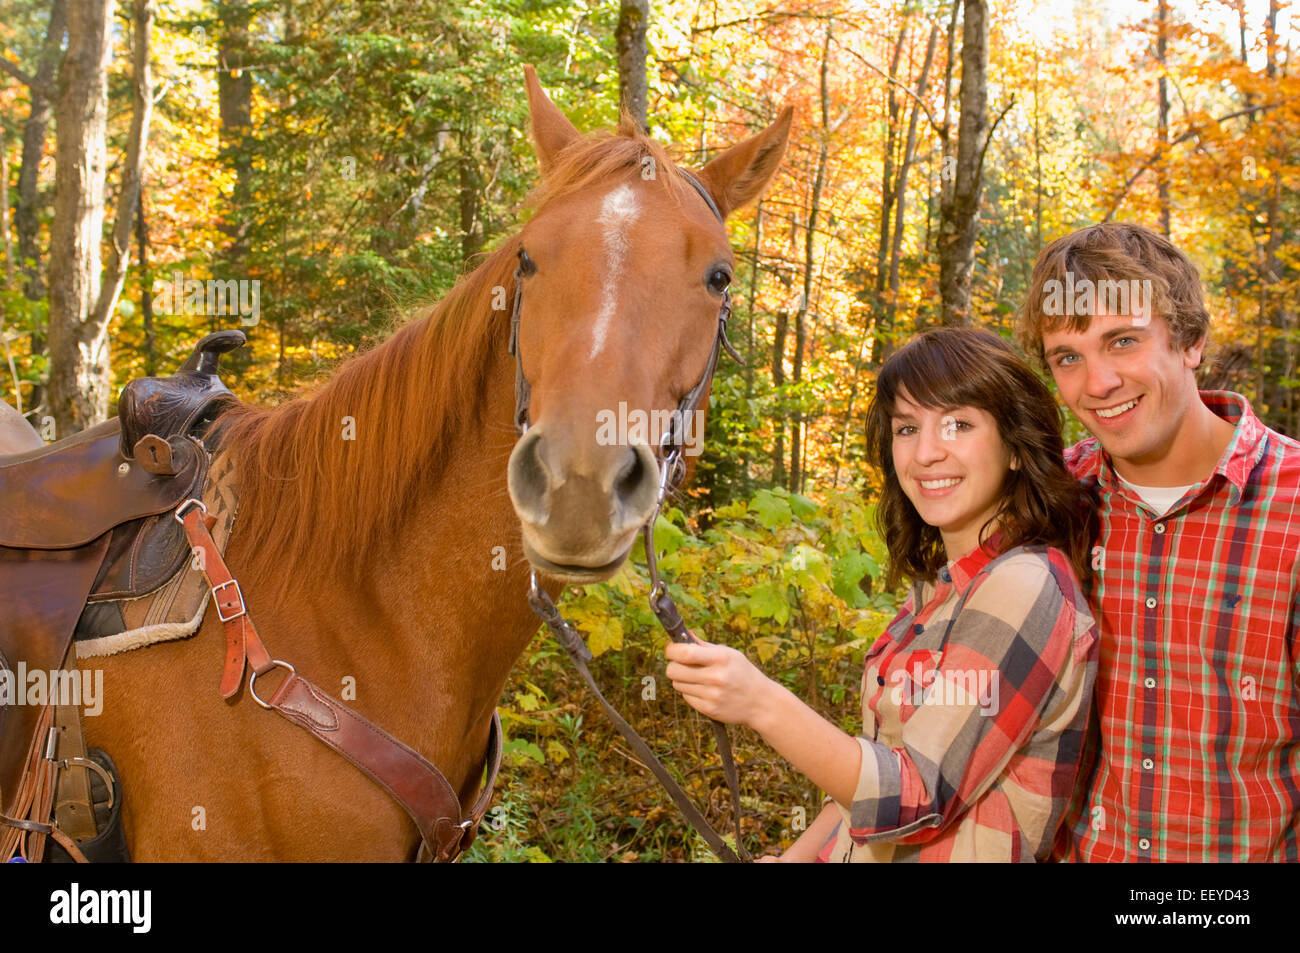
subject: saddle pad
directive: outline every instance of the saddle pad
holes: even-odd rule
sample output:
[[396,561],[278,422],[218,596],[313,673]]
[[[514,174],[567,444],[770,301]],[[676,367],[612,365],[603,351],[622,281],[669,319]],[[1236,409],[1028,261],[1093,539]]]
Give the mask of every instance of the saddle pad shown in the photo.
[[[178,572],[157,589],[141,597],[95,602],[87,606],[78,621],[74,639],[78,659],[113,655],[158,643],[191,637],[201,625],[211,593],[202,573],[193,568],[192,559],[186,559]],[[234,464],[229,454],[221,454],[211,463],[202,498],[210,514],[217,519],[211,533],[217,548],[223,555],[233,526],[237,507],[237,489]]]

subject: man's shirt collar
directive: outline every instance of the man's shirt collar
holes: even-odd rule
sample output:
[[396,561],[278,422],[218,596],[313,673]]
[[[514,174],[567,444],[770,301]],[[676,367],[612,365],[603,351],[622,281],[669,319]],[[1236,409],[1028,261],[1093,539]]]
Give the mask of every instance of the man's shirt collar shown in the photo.
[[[1226,391],[1199,391],[1201,401],[1216,415],[1234,425],[1233,436],[1211,475],[1197,484],[1191,492],[1195,497],[1216,476],[1222,476],[1229,486],[1229,505],[1238,503],[1253,470],[1266,449],[1266,428],[1254,413],[1248,400],[1239,394]],[[1091,437],[1067,449],[1065,455],[1067,467],[1082,481],[1095,483],[1108,492],[1120,492],[1138,499],[1131,489],[1122,485],[1113,467],[1113,463],[1096,438]]]

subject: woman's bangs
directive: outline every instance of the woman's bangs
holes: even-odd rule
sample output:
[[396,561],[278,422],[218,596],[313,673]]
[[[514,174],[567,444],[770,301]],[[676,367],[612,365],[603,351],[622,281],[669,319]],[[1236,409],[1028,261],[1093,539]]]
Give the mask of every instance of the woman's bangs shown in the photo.
[[917,339],[895,355],[882,371],[877,384],[879,398],[888,416],[893,416],[897,411],[896,405],[901,390],[905,390],[912,401],[920,406],[935,409],[963,406],[985,406],[988,395],[980,392],[978,377],[971,370],[979,356],[973,353],[962,353],[962,349],[953,347],[939,335]]

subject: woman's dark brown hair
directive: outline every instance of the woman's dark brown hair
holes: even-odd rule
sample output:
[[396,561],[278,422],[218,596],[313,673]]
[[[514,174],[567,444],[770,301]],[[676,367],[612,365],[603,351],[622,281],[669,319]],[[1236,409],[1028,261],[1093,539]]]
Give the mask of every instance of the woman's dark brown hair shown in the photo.
[[913,403],[938,410],[968,406],[982,409],[995,418],[1001,439],[1019,465],[1007,472],[1002,489],[1002,506],[980,532],[980,544],[984,543],[995,519],[1001,532],[1003,552],[1020,545],[1047,545],[1064,551],[1082,582],[1088,579],[1088,556],[1097,525],[1093,501],[1064,467],[1060,412],[1049,389],[1008,343],[988,330],[972,328],[939,328],[921,334],[887,360],[878,375],[875,395],[868,411],[866,433],[869,457],[884,474],[884,486],[875,516],[890,554],[888,585],[892,588],[904,579],[932,580],[948,560],[939,529],[924,522],[903,490],[893,464],[891,418],[902,390]]

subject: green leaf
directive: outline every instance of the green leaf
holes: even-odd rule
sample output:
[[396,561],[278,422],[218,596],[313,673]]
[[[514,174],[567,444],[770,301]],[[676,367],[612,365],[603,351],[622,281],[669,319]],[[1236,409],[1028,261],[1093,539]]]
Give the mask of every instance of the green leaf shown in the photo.
[[754,618],[771,618],[779,624],[784,625],[789,619],[789,606],[786,597],[784,584],[768,583],[750,589],[747,602],[747,607]]
[[868,601],[866,596],[859,587],[860,582],[864,576],[870,575],[874,576],[880,571],[876,561],[867,553],[859,551],[849,553],[834,562],[832,569],[832,588],[836,595],[851,607],[858,608],[866,605]]
[[684,531],[670,522],[661,515],[656,518],[654,529],[654,543],[657,551],[665,555],[675,552],[681,545],[687,536]]
[[557,764],[561,763],[570,757],[568,750],[558,741],[553,739],[547,742],[546,753],[552,763]]
[[545,758],[540,748],[532,742],[521,738],[516,738],[506,742],[503,747],[503,754],[507,756],[514,754],[519,758],[530,758],[541,764],[545,764]]
[[721,520],[743,519],[747,513],[747,504],[743,501],[739,501],[716,508],[714,516],[718,519]]
[[819,510],[818,505],[810,499],[798,493],[791,493],[789,499],[791,510],[800,520],[806,522],[816,516]]
[[772,529],[784,526],[788,526],[791,522],[791,506],[789,500],[783,498],[768,490],[764,489],[759,491],[755,494],[750,507],[750,511],[765,528]]
[[804,577],[826,584],[831,582],[831,572],[825,555],[819,550],[809,545],[801,543],[796,546],[791,553],[790,560],[790,567],[793,577],[791,581],[800,581]]

